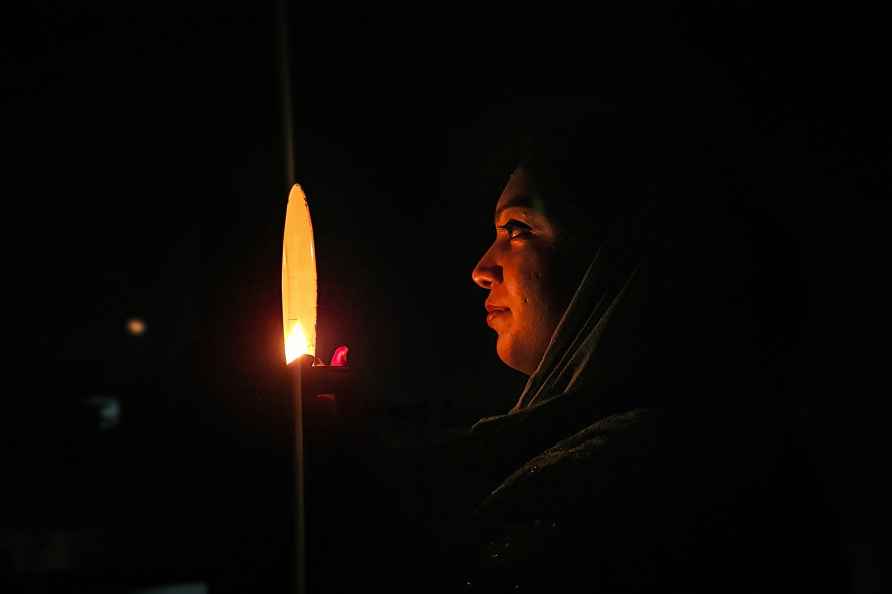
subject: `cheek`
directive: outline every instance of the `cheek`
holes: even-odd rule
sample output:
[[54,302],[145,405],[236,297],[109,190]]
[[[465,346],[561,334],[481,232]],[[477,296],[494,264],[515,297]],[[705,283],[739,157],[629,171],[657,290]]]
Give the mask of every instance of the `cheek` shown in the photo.
[[554,250],[549,250],[538,253],[536,258],[529,260],[527,265],[521,271],[525,286],[528,293],[528,299],[532,302],[534,298],[538,306],[542,309],[543,315],[549,318],[560,317],[577,289],[585,268],[591,260],[574,253],[558,252]]
[[524,259],[516,268],[515,287],[516,295],[522,305],[530,306],[537,317],[541,317],[547,310],[551,309],[553,279],[551,273],[550,261],[538,254],[537,257]]

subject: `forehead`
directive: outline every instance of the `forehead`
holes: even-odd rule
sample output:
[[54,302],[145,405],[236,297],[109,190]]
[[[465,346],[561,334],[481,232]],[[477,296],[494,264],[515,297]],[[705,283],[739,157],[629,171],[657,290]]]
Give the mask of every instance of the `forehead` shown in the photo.
[[542,201],[537,194],[526,171],[522,169],[517,169],[512,173],[501,194],[497,202],[495,209],[495,215],[497,219],[500,212],[511,207],[524,207],[539,210],[541,209]]

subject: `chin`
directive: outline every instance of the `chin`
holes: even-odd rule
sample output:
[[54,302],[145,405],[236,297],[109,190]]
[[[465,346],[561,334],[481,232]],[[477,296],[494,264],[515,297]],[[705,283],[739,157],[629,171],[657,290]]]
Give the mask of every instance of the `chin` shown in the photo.
[[522,351],[509,337],[500,335],[496,346],[497,354],[503,363],[509,367],[526,375],[531,375],[535,369],[535,365],[529,366],[529,357],[524,357]]

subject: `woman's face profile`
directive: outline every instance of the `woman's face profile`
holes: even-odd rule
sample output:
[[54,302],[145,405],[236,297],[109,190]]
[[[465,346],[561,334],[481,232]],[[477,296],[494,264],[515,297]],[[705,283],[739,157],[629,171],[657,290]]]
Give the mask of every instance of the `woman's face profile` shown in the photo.
[[485,301],[487,313],[486,322],[497,334],[497,354],[505,364],[528,375],[536,370],[552,335],[572,295],[577,279],[568,277],[558,260],[561,244],[560,230],[554,220],[548,217],[543,207],[544,202],[537,192],[527,172],[520,167],[511,176],[496,204],[495,215],[496,238],[472,271],[473,282],[490,292]]

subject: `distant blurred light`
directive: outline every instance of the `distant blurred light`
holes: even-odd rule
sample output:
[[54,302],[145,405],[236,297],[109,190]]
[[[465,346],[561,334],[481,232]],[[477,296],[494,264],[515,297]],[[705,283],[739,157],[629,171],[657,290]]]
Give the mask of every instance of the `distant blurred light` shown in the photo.
[[140,336],[144,334],[146,330],[146,324],[142,319],[138,318],[131,318],[127,320],[126,328],[128,333],[134,336]]
[[120,423],[121,411],[121,404],[119,400],[112,396],[104,396],[99,395],[93,396],[86,400],[86,404],[95,410],[98,417],[99,430],[108,430],[113,428]]

